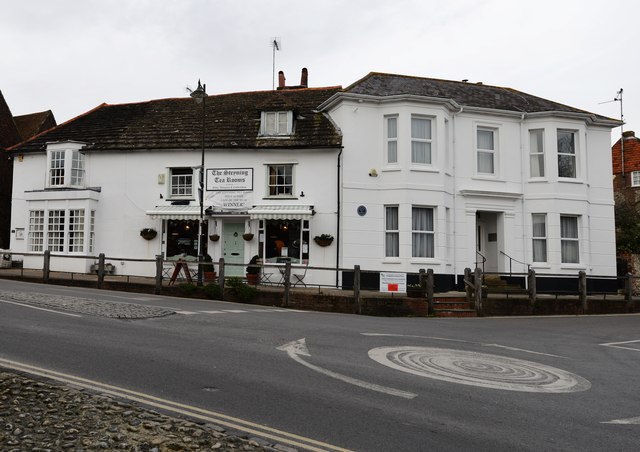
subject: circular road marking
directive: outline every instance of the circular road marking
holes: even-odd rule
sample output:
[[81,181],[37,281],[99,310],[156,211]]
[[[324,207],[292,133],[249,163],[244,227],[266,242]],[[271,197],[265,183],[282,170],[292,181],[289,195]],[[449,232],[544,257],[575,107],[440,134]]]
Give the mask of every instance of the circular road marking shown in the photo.
[[369,357],[379,363],[397,370],[429,378],[455,383],[494,389],[513,391],[545,393],[563,393],[584,391],[592,387],[589,381],[579,376],[563,370],[529,361],[488,354],[441,348],[399,346],[374,348],[368,352]]

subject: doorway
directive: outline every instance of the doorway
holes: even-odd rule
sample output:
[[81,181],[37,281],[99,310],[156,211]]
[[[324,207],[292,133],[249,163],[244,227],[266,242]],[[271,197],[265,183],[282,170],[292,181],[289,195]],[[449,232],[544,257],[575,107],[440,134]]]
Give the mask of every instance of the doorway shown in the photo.
[[225,276],[237,276],[241,277],[245,275],[244,263],[244,241],[242,236],[245,228],[244,223],[229,223],[225,222],[223,225],[223,247],[222,252],[226,264],[237,264],[233,265],[225,266]]
[[502,212],[476,211],[476,266],[483,268],[482,262],[484,257],[484,272],[495,272],[499,272],[499,251],[502,238],[500,223],[502,216]]

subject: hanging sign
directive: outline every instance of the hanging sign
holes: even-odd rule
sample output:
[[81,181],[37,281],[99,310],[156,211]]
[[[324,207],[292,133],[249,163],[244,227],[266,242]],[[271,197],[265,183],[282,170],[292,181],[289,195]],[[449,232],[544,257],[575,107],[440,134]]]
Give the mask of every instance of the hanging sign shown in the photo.
[[208,193],[206,198],[208,202],[214,209],[219,211],[246,210],[251,207],[250,200],[251,202],[251,192],[241,191],[215,191],[217,192]]
[[253,190],[253,168],[215,168],[206,170],[206,191],[237,191],[244,190],[249,191]]
[[397,292],[406,293],[406,279],[407,275],[406,273],[390,272],[380,272],[380,285],[379,292]]

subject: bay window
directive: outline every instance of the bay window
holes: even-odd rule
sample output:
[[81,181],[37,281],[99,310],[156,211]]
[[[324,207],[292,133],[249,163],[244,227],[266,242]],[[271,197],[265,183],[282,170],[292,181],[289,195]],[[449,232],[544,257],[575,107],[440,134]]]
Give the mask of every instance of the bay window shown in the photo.
[[426,207],[414,207],[412,209],[412,257],[429,258],[433,258],[435,254],[435,242],[434,219],[434,209]]
[[560,215],[561,239],[561,263],[580,263],[579,252],[579,241],[578,218],[577,216],[570,216]]
[[558,130],[557,135],[558,172],[558,176],[564,178],[577,178],[576,146],[576,132],[568,130]]

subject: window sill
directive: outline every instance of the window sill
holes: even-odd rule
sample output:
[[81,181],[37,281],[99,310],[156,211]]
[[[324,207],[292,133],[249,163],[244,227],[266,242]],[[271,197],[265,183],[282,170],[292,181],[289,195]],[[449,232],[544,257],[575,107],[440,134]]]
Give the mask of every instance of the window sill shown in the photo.
[[551,269],[551,265],[547,263],[532,263],[530,266],[531,269]]
[[582,264],[569,264],[563,263],[560,265],[560,269],[565,270],[586,270],[586,266]]
[[401,171],[401,167],[397,166],[387,166],[380,171],[385,172],[397,172]]
[[549,180],[545,177],[546,178],[530,178],[528,179],[528,183],[547,183],[548,181]]
[[495,175],[485,174],[487,175],[481,174],[475,174],[472,178],[472,179],[479,180],[486,180],[504,182],[503,180],[499,179],[498,175],[493,174]]
[[438,266],[442,264],[442,263],[439,259],[433,258],[411,258],[410,263],[413,264],[421,264],[438,265]]
[[290,135],[258,135],[257,139],[267,139],[284,140],[288,140],[292,138],[292,136]]
[[574,178],[565,178],[559,177],[558,180],[558,182],[564,183],[575,184],[584,184],[584,181],[580,179]]
[[384,258],[382,262],[382,264],[400,264],[403,262],[398,258]]
[[440,172],[437,168],[429,166],[414,166],[412,165],[409,169],[411,170],[409,171],[419,172],[438,173]]

